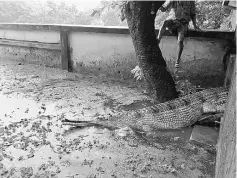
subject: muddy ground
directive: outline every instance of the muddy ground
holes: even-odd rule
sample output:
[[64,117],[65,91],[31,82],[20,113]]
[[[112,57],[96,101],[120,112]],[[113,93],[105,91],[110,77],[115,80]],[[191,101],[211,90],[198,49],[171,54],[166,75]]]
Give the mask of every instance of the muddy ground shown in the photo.
[[[131,81],[124,82],[108,79],[102,76],[92,76],[84,74],[69,73],[56,69],[37,65],[20,63],[15,61],[7,61],[0,59],[0,66],[0,155],[0,177],[19,178],[26,178],[30,177],[39,178],[55,177],[64,178],[97,178],[101,177],[110,178],[134,177],[153,178],[209,178],[214,177],[215,159],[215,150],[188,141],[193,128],[169,131],[160,131],[149,133],[139,133],[127,128],[120,129],[91,127],[77,128],[62,125],[61,121],[66,118],[71,119],[93,120],[99,117],[105,118],[118,114],[122,108],[129,110],[146,103],[147,96],[143,94],[141,89]],[[125,108],[121,106],[134,106]]]

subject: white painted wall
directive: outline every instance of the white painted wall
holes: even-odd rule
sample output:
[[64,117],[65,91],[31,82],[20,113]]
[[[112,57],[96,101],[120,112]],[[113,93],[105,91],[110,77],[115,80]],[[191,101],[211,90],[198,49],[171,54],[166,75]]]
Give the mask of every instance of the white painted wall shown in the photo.
[[[134,49],[130,35],[105,33],[74,32],[70,32],[69,37],[69,42],[71,49],[71,59],[73,66],[73,70],[79,72],[89,72],[97,75],[101,74],[113,77],[120,77],[126,79],[133,77],[130,72],[137,64],[137,62]],[[207,76],[216,76],[219,81],[218,77],[223,75],[223,68],[222,59],[225,52],[225,46],[227,41],[219,39],[197,38],[187,38],[185,41],[183,53],[181,59],[181,66],[185,76],[194,79],[202,77],[203,81]],[[0,38],[28,41],[35,41],[47,43],[60,43],[60,33],[51,31],[30,31],[10,30],[0,29]],[[177,52],[177,42],[176,37],[170,36],[164,36],[161,41],[160,46],[161,50],[170,70],[173,71]],[[8,56],[7,53],[12,53],[11,58],[18,58],[21,56],[22,61],[28,55],[27,59],[35,58],[35,55],[31,55],[30,50],[25,50],[24,56],[20,55],[20,51],[19,49],[11,50],[0,46],[1,50],[0,51],[1,57]],[[56,63],[60,62],[60,53],[55,53],[52,51],[46,55],[45,55],[42,50],[37,53],[37,60],[41,61],[40,55],[44,58],[53,61],[57,61]],[[20,48],[18,47],[9,47],[12,48]]]
[[132,41],[129,35],[109,34],[92,33],[88,33],[72,32],[69,37],[70,42],[70,46],[73,50],[71,56],[72,60],[76,63],[83,63],[85,66],[92,67],[96,65],[99,67],[104,67],[108,66],[116,68],[117,65],[121,66],[122,65],[127,68],[126,64],[134,63],[135,59],[135,52],[133,46]]
[[16,40],[31,41],[33,41],[45,43],[59,43],[60,41],[60,32],[52,31],[26,31],[16,30],[0,29],[0,38]]
[[[83,70],[88,70],[92,68],[96,71],[99,67],[102,71],[106,71],[108,73],[115,73],[119,71],[129,71],[133,69],[136,64],[136,58],[133,46],[132,41],[129,35],[109,34],[90,33],[86,33],[72,32],[69,37],[72,50],[71,58],[74,63],[74,66],[78,71]],[[182,62],[181,65],[188,75],[191,74],[197,74],[201,72],[213,75],[217,74],[222,71],[222,58],[225,52],[224,46],[226,41],[217,39],[197,38],[187,38],[185,41],[183,53],[181,58]],[[171,36],[166,36],[161,39],[160,47],[164,57],[165,58],[170,69],[173,70],[176,57],[177,53],[177,41],[175,37]]]

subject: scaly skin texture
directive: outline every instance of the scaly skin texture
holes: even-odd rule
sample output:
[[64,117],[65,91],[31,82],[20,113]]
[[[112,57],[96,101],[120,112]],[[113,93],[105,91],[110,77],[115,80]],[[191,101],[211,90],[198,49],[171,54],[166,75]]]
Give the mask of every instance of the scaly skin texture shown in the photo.
[[[228,95],[228,88],[220,87],[222,88],[214,88],[208,89],[178,98],[174,100],[158,104],[140,109],[136,111],[133,111],[128,114],[124,114],[121,116],[107,121],[89,122],[86,123],[90,124],[95,124],[119,126],[126,126],[147,131],[158,129],[175,129],[189,126],[195,123],[202,114],[211,112],[212,113],[224,112],[227,99]],[[71,122],[64,122],[64,125],[81,126],[83,123]]]

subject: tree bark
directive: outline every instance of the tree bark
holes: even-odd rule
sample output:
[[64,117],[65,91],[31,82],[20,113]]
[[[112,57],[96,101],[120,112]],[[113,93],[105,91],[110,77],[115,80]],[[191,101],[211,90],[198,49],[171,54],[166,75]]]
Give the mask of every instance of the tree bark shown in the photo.
[[[161,5],[165,2],[159,1],[129,1],[125,6],[125,15],[132,39],[136,54],[137,59],[140,67],[144,75],[145,80],[147,84],[147,87],[155,91],[156,97],[157,102],[164,102],[173,99],[177,97],[177,92],[175,87],[175,83],[171,75],[167,70],[167,66],[160,49],[157,43],[155,31],[155,24],[154,26],[155,21],[156,13]],[[155,12],[152,14],[151,12]]]

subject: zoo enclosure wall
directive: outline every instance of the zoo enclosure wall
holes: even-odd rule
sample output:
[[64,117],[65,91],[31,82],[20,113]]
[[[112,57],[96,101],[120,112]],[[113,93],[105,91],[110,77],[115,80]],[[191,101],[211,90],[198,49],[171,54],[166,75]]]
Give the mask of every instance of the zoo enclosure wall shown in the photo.
[[[16,60],[53,67],[60,67],[66,70],[83,73],[91,73],[97,75],[128,80],[133,78],[130,71],[137,65],[136,56],[128,28],[114,27],[85,26],[65,25],[50,25],[28,24],[0,24],[0,50],[1,58],[6,58],[10,60]],[[201,32],[189,31],[188,36],[185,41],[183,53],[181,59],[181,67],[184,72],[183,75],[194,84],[200,84],[201,81],[211,82],[213,86],[223,85],[224,75],[222,59],[225,53],[225,49],[234,37],[234,32],[214,31],[203,31]],[[176,37],[167,32],[160,43],[161,51],[168,64],[169,70],[173,71],[176,57],[177,45]],[[157,28],[156,33],[159,33]]]

